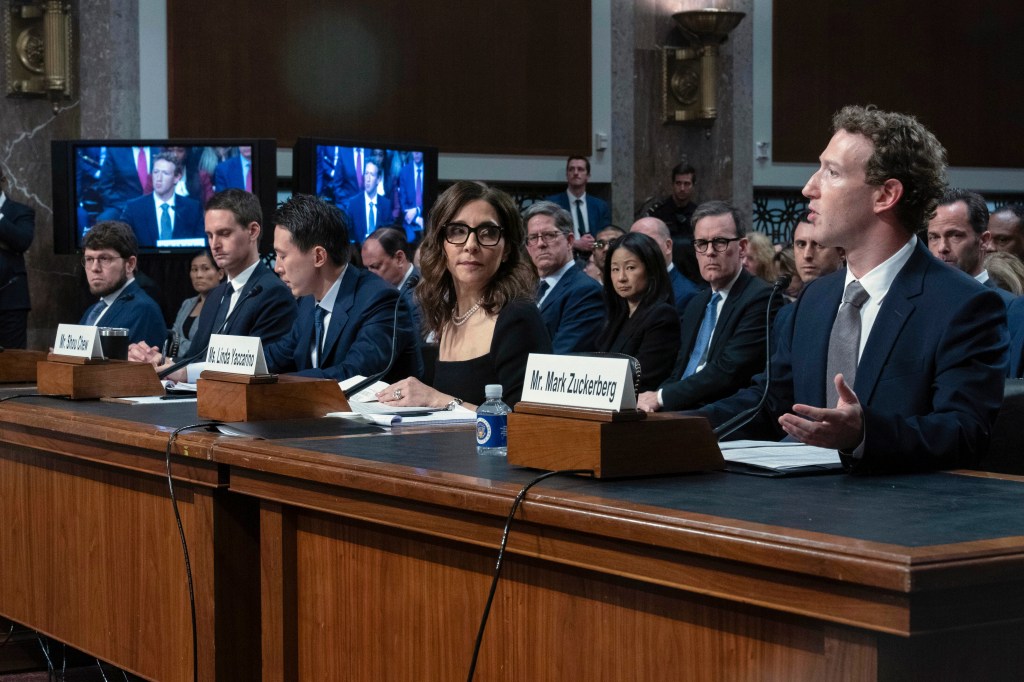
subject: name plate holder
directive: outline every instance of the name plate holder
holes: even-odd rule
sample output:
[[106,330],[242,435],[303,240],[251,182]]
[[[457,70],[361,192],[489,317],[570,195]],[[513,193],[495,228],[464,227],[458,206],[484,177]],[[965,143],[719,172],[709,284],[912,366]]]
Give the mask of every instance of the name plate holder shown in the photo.
[[0,353],[0,383],[12,383],[35,384],[37,375],[37,363],[47,360],[47,352],[17,349],[3,349]]
[[[577,356],[530,356],[522,400],[508,416],[507,461],[512,465],[544,470],[580,469],[592,471],[595,478],[617,478],[677,474],[723,469],[726,465],[707,419],[673,413],[646,413],[635,408],[635,392],[628,360]],[[583,395],[582,399],[559,394],[575,392]],[[608,405],[607,396],[614,396],[614,404]],[[560,401],[585,404],[555,404]]]
[[331,412],[349,411],[349,404],[336,381],[326,379],[287,375],[260,374],[251,375],[204,370],[197,382],[197,413],[200,418],[226,422],[241,422],[322,417]]
[[[36,381],[38,392],[44,395],[61,395],[77,400],[130,396],[157,396],[166,393],[153,367],[149,364],[104,358],[100,346],[98,328],[89,326],[59,324],[54,348],[63,351],[50,353],[36,365]],[[68,343],[68,339],[73,339],[74,343]]]

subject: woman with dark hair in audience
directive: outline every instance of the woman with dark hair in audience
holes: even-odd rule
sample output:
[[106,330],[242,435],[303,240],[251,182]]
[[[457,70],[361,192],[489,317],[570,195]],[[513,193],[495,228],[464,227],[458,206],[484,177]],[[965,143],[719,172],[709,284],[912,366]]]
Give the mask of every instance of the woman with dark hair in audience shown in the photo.
[[655,390],[670,374],[676,361],[681,341],[680,320],[673,303],[673,295],[664,256],[653,239],[642,233],[629,233],[611,243],[605,262],[604,285],[608,322],[598,341],[598,350],[605,352],[623,353],[637,359],[640,366],[640,391]]
[[187,356],[197,321],[209,292],[219,285],[225,272],[217,266],[209,249],[196,253],[191,260],[190,275],[192,285],[197,295],[183,301],[173,325],[174,342],[167,355],[171,357],[183,357]]
[[538,278],[533,265],[524,252],[525,231],[519,211],[508,194],[479,182],[459,181],[441,195],[432,208],[420,253],[421,280],[415,291],[425,326],[439,338],[439,355],[430,387],[411,377],[392,384],[378,394],[378,399],[387,405],[453,408],[458,404],[473,409],[484,401],[485,384],[502,384],[505,403],[512,405],[520,399],[528,354],[551,352],[550,340],[534,299]]

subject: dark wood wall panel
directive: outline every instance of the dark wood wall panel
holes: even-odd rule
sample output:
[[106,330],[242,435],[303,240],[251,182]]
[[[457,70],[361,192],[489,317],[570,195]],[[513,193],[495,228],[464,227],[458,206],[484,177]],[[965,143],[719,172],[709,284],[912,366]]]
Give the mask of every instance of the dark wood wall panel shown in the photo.
[[826,143],[832,114],[845,104],[875,104],[881,108],[914,114],[938,136],[948,150],[950,165],[974,167],[1024,167],[1024,119],[1018,109],[1024,98],[1024,4],[1017,0],[990,0],[980,3],[947,2],[924,3],[914,0],[863,0],[839,3],[814,0],[777,0],[773,4],[773,158],[775,162],[814,162]]
[[168,0],[169,83],[169,127],[172,137],[247,136],[273,137],[286,146],[302,135],[337,136],[435,145],[447,152],[503,154],[590,152],[591,131],[590,0],[503,0],[411,2],[407,0],[291,0],[286,3],[253,3],[248,0]]

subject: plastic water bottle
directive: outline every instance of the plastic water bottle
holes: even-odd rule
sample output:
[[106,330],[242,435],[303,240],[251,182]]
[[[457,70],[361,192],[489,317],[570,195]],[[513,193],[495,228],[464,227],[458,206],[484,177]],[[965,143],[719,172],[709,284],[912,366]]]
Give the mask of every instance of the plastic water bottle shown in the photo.
[[486,400],[477,410],[477,449],[478,455],[507,456],[507,414],[512,411],[502,400],[503,389],[501,384],[490,384],[485,387]]

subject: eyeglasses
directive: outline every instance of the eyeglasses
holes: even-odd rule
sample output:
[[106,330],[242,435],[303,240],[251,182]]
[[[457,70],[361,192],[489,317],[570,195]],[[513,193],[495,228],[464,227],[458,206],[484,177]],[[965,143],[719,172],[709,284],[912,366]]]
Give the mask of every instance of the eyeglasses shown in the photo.
[[494,246],[501,240],[504,228],[492,223],[487,223],[472,227],[462,223],[449,223],[444,228],[445,232],[444,237],[446,241],[454,245],[461,245],[467,242],[470,234],[474,234],[480,246]]
[[614,240],[598,240],[594,242],[593,247],[596,250],[602,250],[610,246]]
[[714,251],[720,253],[725,251],[731,242],[742,240],[742,237],[726,238],[720,237],[709,240],[701,239],[693,239],[693,245],[696,251],[700,253],[706,253],[710,244]]
[[98,263],[102,269],[109,268],[114,261],[124,259],[120,256],[116,256],[102,255],[97,257],[87,256],[82,258],[82,263],[85,268],[90,268]]
[[530,235],[526,238],[527,244],[532,246],[540,242],[546,245],[565,235],[561,232],[546,232],[544,233],[538,233]]

